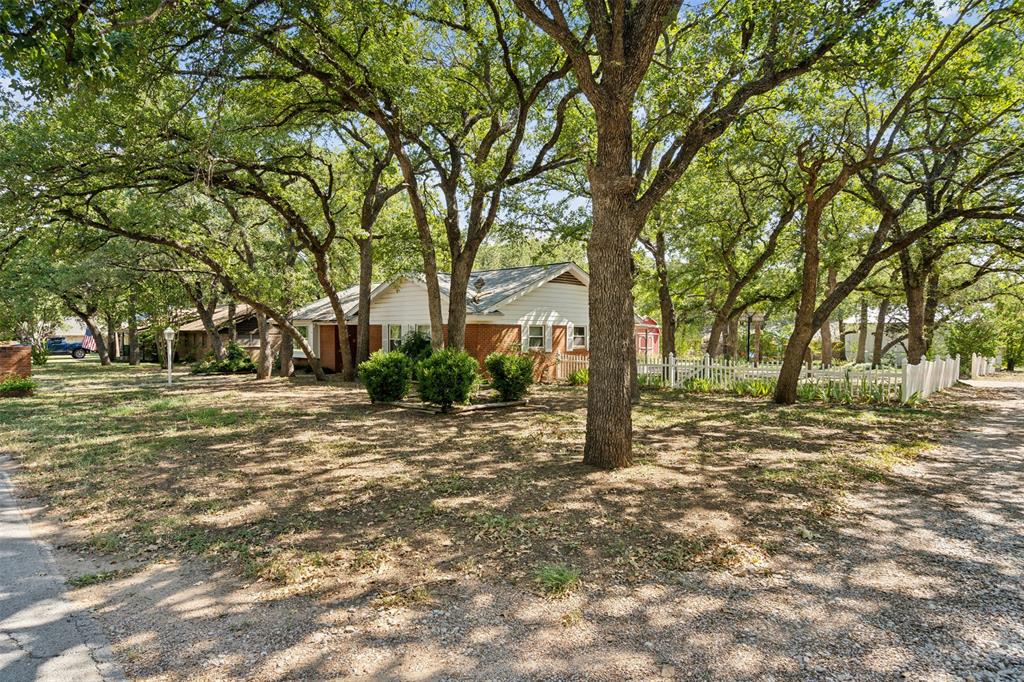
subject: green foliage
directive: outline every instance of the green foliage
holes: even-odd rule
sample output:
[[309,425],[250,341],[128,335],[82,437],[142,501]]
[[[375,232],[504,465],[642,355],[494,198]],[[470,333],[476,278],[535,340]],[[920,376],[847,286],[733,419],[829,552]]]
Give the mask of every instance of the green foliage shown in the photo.
[[30,394],[36,388],[37,384],[33,379],[14,375],[9,375],[4,377],[0,377],[0,396],[18,396]]
[[407,357],[417,364],[429,357],[432,353],[431,339],[420,331],[413,331],[404,338],[400,344],[398,349]]
[[48,347],[44,339],[41,342],[32,344],[31,349],[31,361],[34,366],[43,366],[47,364],[50,355]]
[[776,387],[777,381],[773,379],[760,378],[756,379],[747,379],[738,381],[733,385],[732,390],[737,396],[747,396],[763,398],[772,396]]
[[515,353],[511,354],[494,352],[485,358],[485,365],[491,377],[491,381],[503,402],[521,400],[527,393],[533,382],[534,360],[530,355]]
[[961,363],[961,374],[970,374],[972,354],[977,354],[987,357],[995,356],[998,346],[998,331],[991,321],[982,317],[954,323],[949,328],[945,342],[947,351],[950,356],[960,355]]
[[589,382],[589,372],[588,368],[580,368],[570,374],[568,378],[569,384],[573,386],[586,386]]
[[359,366],[359,376],[365,387],[373,403],[400,401],[408,393],[412,377],[413,367],[413,361],[402,352],[397,350],[389,352],[379,351],[372,354],[369,359]]
[[576,590],[581,585],[580,570],[561,564],[546,564],[537,568],[534,574],[534,580],[548,596],[562,597]]
[[229,342],[223,360],[218,360],[214,358],[208,359],[194,365],[191,370],[193,374],[233,374],[256,373],[256,365],[247,351],[235,342]]
[[707,379],[696,377],[691,377],[683,382],[682,389],[687,392],[696,393],[710,393],[717,390],[717,386],[711,381]]
[[462,404],[468,402],[470,395],[478,380],[478,365],[476,360],[464,351],[453,349],[445,349],[433,353],[421,363],[419,370],[419,392],[422,399],[427,402],[439,405],[444,412],[450,411],[453,404]]

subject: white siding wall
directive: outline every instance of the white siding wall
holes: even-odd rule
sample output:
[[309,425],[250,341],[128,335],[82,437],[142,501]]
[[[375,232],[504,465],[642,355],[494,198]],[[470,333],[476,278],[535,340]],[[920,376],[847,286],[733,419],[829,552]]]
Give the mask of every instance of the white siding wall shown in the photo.
[[585,326],[589,324],[588,291],[587,287],[560,283],[548,283],[509,304],[501,307],[500,324],[548,324],[560,326],[570,323]]
[[[423,283],[415,281],[405,280],[383,292],[372,302],[370,310],[370,324],[430,324],[426,287]],[[447,312],[448,303],[446,299],[442,298],[442,313],[443,323],[447,322]]]

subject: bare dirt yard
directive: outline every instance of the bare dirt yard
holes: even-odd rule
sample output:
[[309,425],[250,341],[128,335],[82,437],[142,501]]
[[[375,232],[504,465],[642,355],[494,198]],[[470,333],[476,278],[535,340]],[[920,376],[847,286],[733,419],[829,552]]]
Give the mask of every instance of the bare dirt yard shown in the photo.
[[171,389],[158,370],[55,361],[38,373],[41,386],[34,397],[0,401],[0,448],[17,461],[14,478],[69,577],[69,595],[100,622],[127,677],[146,680],[486,679],[490,680],[755,679],[1024,680],[1024,384],[952,389],[915,408],[772,404],[758,399],[648,391],[635,415],[638,464],[627,470],[601,473],[580,464],[585,417],[583,388],[542,387],[526,407],[444,416],[369,404],[363,390],[301,378],[257,382],[250,377],[179,376]]

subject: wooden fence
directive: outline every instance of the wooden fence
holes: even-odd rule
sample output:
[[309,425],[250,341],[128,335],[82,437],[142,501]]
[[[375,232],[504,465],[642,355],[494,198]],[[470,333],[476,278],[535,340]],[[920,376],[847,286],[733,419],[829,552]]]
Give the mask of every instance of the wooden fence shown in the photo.
[[[799,379],[801,385],[811,384],[821,387],[840,384],[854,397],[869,397],[874,400],[907,402],[912,398],[926,398],[936,392],[954,385],[959,377],[960,360],[957,356],[905,366],[901,369],[884,368],[874,369],[854,366],[846,367],[818,368],[803,366]],[[739,382],[759,380],[777,381],[782,364],[777,362],[755,364],[718,360],[706,355],[701,358],[680,358],[670,355],[666,362],[651,362],[652,358],[641,358],[637,367],[638,379],[643,384],[677,388],[684,388],[700,381],[722,390],[732,390]],[[564,356],[558,353],[556,375],[559,380],[567,380],[572,373],[589,367],[589,359],[584,356]],[[972,376],[994,371],[995,363],[993,358],[972,358]]]

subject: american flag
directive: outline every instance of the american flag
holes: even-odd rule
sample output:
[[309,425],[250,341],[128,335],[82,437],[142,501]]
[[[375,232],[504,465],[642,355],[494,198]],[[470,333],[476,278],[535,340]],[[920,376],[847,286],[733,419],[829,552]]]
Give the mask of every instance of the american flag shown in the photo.
[[95,339],[90,329],[86,328],[84,337],[81,345],[84,349],[88,351],[95,352],[97,348]]

